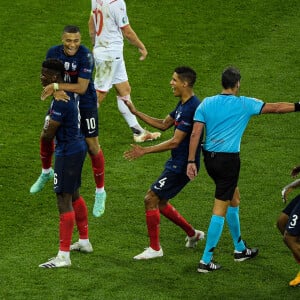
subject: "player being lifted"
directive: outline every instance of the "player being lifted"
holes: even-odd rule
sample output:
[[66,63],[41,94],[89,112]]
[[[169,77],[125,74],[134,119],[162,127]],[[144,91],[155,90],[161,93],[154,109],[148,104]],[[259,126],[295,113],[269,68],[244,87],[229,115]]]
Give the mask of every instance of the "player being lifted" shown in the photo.
[[[98,135],[98,121],[97,98],[96,93],[92,79],[92,74],[94,66],[93,58],[91,53],[85,46],[81,45],[81,38],[80,29],[76,26],[69,25],[64,28],[62,36],[62,45],[55,46],[50,48],[47,53],[46,58],[54,58],[62,61],[65,69],[64,83],[52,83],[45,87],[41,97],[44,99],[51,95],[57,90],[62,90],[76,93],[80,95],[80,100],[79,104],[81,119],[81,128],[88,146],[88,150],[91,160],[95,183],[96,184],[95,201],[93,211],[94,216],[98,217],[102,215],[105,209],[106,193],[104,187],[104,156],[99,144]],[[42,163],[42,172],[37,181],[31,186],[30,193],[36,193],[42,190],[48,180],[53,177],[53,171],[51,167],[52,161],[52,156],[54,149],[54,145],[45,145],[41,139],[40,146],[40,151]]]

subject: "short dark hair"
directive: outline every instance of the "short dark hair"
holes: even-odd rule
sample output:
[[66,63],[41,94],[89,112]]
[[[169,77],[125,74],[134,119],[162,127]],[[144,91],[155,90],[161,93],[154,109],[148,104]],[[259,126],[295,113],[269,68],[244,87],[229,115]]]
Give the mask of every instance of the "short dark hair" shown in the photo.
[[230,66],[232,67],[228,67],[223,71],[222,76],[222,85],[224,89],[233,88],[235,87],[238,81],[240,81],[241,77],[240,72],[237,68]]
[[42,67],[45,68],[46,68],[52,71],[56,74],[60,76],[62,77],[60,78],[64,78],[64,74],[65,70],[64,71],[64,66],[63,62],[57,59],[50,58],[44,61],[43,60]]
[[80,33],[80,30],[78,26],[72,25],[68,25],[64,27],[63,32],[64,33]]
[[196,81],[197,76],[195,71],[191,68],[186,66],[183,66],[175,68],[174,72],[177,73],[179,78],[183,81],[187,81],[189,86],[192,87],[193,87]]

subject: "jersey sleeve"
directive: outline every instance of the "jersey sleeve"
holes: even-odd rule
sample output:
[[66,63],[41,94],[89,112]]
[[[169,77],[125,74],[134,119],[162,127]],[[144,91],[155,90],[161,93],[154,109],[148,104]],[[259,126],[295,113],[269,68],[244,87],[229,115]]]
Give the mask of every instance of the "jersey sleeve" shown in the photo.
[[112,4],[112,13],[116,22],[117,26],[120,28],[122,28],[128,25],[129,24],[129,20],[127,14],[126,5],[124,1],[117,1]]
[[55,52],[55,48],[54,47],[50,47],[52,48],[49,48],[46,54],[46,59],[52,58],[56,58]]
[[186,108],[175,122],[176,122],[176,129],[178,129],[184,132],[189,133],[192,131],[193,125],[193,119],[195,110],[195,106],[193,105],[191,105],[187,108]]
[[51,119],[57,122],[62,123],[65,115],[68,109],[68,102],[60,101],[53,100],[51,106],[50,111],[50,115]]
[[194,115],[193,120],[196,122],[200,122],[205,123],[205,119],[203,111],[205,105],[205,101],[202,101],[200,105],[197,108]]
[[79,69],[78,77],[85,79],[91,79],[92,77],[93,70],[94,66],[94,62],[92,53],[87,49],[86,48],[82,48],[83,50],[81,56],[81,61]]
[[260,114],[262,109],[264,105],[264,102],[261,100],[254,98],[241,96],[242,99],[247,103],[246,108],[247,106],[250,115],[256,115]]

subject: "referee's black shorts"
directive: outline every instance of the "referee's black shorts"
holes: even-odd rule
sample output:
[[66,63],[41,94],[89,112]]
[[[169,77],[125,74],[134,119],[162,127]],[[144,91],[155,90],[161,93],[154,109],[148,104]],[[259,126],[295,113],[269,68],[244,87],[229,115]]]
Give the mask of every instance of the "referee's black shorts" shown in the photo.
[[239,153],[212,152],[203,150],[204,160],[205,166],[207,171],[209,175],[214,181],[216,186],[215,191],[215,198],[221,200],[232,200],[238,182],[240,169],[240,158]]

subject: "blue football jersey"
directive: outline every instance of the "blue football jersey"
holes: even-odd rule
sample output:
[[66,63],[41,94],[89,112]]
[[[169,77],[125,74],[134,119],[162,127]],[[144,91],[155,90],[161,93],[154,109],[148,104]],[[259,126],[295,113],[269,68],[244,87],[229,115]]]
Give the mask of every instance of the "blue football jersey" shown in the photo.
[[67,83],[77,83],[79,77],[85,79],[89,79],[89,84],[86,92],[84,95],[80,95],[80,108],[87,108],[89,109],[97,107],[97,97],[96,92],[92,78],[93,71],[94,67],[94,63],[93,56],[89,49],[82,45],[80,45],[78,50],[74,56],[69,56],[64,53],[64,49],[63,45],[57,45],[59,46],[54,46],[49,49],[45,59],[52,58],[58,59],[64,63],[65,72],[64,81]]
[[60,125],[56,133],[55,140],[55,152],[56,156],[66,156],[71,155],[78,152],[85,151],[87,148],[84,136],[82,134],[80,128],[80,121],[79,104],[78,97],[75,97],[73,93],[68,93],[70,99],[68,102],[52,100],[52,102],[48,114],[52,120],[56,121],[60,123]]
[[[183,104],[179,101],[174,111],[171,112],[170,115],[174,120],[174,131],[177,129],[186,132],[187,134],[184,140],[179,144],[177,148],[171,150],[171,158],[167,162],[165,167],[177,173],[185,173],[188,158],[190,137],[192,132],[193,126],[193,122],[194,114],[197,108],[200,104],[200,100],[196,96],[192,96],[188,101]],[[195,159],[198,166],[199,166],[200,154],[200,144]]]

